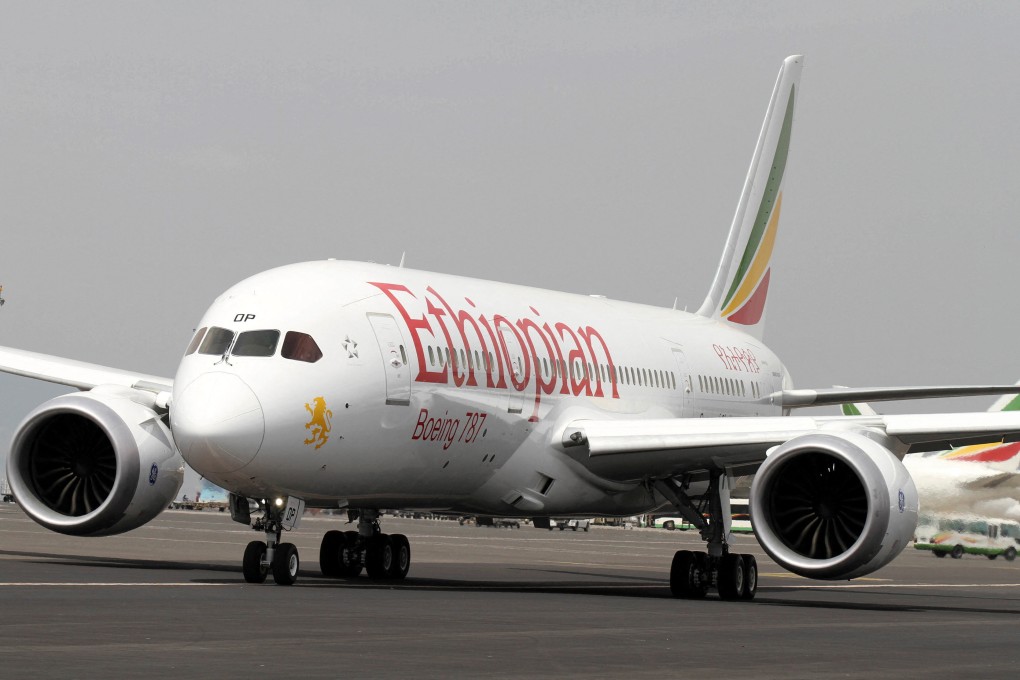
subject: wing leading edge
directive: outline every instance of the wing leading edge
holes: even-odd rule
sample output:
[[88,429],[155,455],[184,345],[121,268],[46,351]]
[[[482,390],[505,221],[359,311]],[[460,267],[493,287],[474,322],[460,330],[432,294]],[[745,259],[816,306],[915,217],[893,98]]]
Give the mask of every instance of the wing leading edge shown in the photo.
[[563,430],[562,443],[567,453],[600,476],[619,481],[667,477],[709,468],[732,468],[749,472],[762,462],[770,449],[798,436],[819,432],[856,432],[884,439],[898,457],[910,452],[938,450],[976,442],[1003,441],[1020,441],[1020,412],[954,414],[868,415],[864,416],[716,418],[635,420],[576,420]]
[[0,372],[31,378],[68,386],[81,390],[89,390],[101,385],[114,385],[156,393],[172,391],[173,379],[129,371],[22,350],[5,347],[0,347]]

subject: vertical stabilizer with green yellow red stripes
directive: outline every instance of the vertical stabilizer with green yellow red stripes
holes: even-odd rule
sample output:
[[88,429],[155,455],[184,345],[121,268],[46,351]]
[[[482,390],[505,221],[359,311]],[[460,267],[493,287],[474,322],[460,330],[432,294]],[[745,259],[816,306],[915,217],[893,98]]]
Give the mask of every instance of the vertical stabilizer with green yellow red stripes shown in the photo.
[[766,304],[771,275],[771,267],[783,196],[783,184],[789,149],[796,97],[803,60],[802,56],[791,56],[785,60],[776,83],[718,270],[709,293],[697,314],[736,324],[746,332],[760,339],[763,331]]

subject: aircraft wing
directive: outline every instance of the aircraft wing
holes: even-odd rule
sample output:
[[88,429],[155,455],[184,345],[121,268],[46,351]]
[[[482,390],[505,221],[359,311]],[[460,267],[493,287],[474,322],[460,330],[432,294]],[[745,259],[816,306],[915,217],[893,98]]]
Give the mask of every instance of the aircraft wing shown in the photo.
[[3,372],[69,386],[82,390],[89,390],[100,385],[117,385],[156,393],[172,391],[173,380],[168,378],[144,374],[22,350],[5,347],[0,347],[0,372]]
[[944,449],[977,442],[1020,441],[1020,412],[980,413],[797,417],[706,418],[631,420],[575,420],[563,430],[562,443],[567,453],[597,474],[614,480],[625,481],[672,476],[713,467],[731,467],[741,474],[753,471],[765,458],[768,450],[798,436],[821,432],[865,431],[885,435],[900,444],[897,454]]

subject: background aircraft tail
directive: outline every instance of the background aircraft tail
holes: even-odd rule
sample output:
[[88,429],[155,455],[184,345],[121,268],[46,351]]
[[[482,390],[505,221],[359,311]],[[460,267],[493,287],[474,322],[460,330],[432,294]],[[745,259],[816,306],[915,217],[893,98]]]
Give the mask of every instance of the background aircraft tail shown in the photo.
[[739,325],[742,329],[760,339],[763,331],[766,301],[770,280],[772,254],[776,236],[782,200],[782,189],[789,147],[797,89],[804,57],[797,55],[785,59],[775,86],[720,263],[710,290],[697,314]]

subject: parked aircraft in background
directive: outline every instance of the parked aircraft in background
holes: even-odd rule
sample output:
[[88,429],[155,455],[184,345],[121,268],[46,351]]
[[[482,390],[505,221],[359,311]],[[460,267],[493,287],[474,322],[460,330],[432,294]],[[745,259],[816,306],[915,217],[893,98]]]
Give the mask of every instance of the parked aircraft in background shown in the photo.
[[[999,441],[965,445],[941,451],[935,451],[905,456],[903,462],[918,489],[921,510],[924,514],[956,517],[969,514],[976,518],[988,518],[1020,520],[1020,443]],[[989,412],[1020,411],[1020,396],[1005,394],[990,407]],[[857,416],[876,413],[868,404],[843,404],[843,414]]]
[[[346,508],[358,531],[328,531],[321,542],[318,564],[327,577],[404,578],[412,561],[408,540],[380,530],[380,509],[413,508],[500,517],[631,516],[670,506],[700,530],[707,551],[678,550],[670,566],[670,589],[679,597],[700,598],[712,587],[725,599],[753,598],[758,585],[755,557],[732,552],[725,536],[732,478],[756,470],[749,505],[759,543],[779,565],[807,577],[847,580],[888,564],[910,540],[917,518],[917,493],[900,457],[913,448],[944,448],[956,440],[1013,438],[1020,434],[1020,413],[788,417],[794,407],[880,399],[1006,392],[1012,386],[793,390],[784,364],[761,342],[802,58],[794,56],[782,65],[715,279],[698,313],[372,264],[328,261],[291,265],[255,275],[221,294],[207,311],[172,380],[10,349],[0,349],[0,370],[74,386],[82,392],[52,399],[29,414],[14,437],[8,464],[10,483],[22,508],[40,524],[65,534],[98,536],[126,531],[153,519],[179,491],[184,460],[206,478],[231,492],[231,516],[265,535],[247,546],[241,565],[246,580],[292,584],[298,573],[299,555],[281,532],[296,527],[304,507]],[[262,512],[252,520],[249,501]]]

